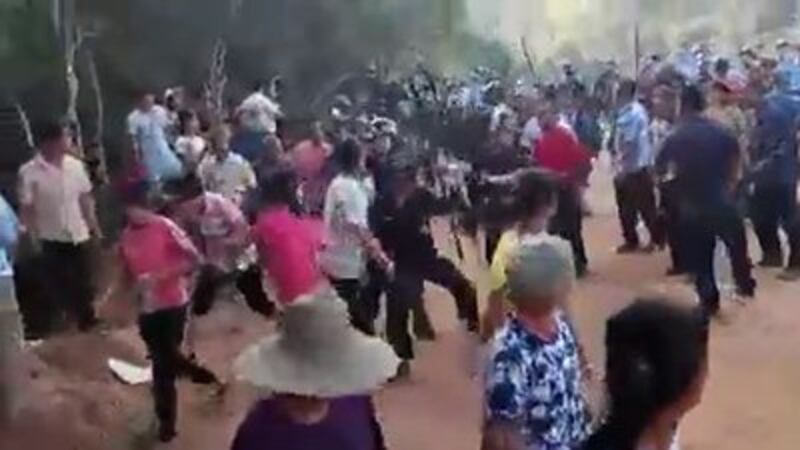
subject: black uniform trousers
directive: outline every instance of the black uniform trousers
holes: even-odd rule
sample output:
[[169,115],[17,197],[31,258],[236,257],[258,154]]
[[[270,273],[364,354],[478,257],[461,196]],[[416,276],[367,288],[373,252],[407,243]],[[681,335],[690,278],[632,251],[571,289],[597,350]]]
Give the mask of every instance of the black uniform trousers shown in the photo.
[[234,282],[237,289],[243,296],[248,307],[256,313],[268,318],[273,315],[275,307],[264,291],[260,266],[254,264],[244,270],[236,270],[230,273],[226,273],[213,266],[205,266],[200,272],[192,297],[193,313],[200,316],[207,314],[212,308],[218,291],[221,287],[230,282]]
[[453,262],[443,257],[437,257],[426,261],[422,261],[415,264],[397,264],[394,277],[389,284],[386,325],[387,338],[400,359],[409,360],[414,357],[412,336],[409,331],[409,319],[414,308],[418,307],[421,302],[424,289],[424,282],[428,281],[447,289],[455,299],[459,319],[465,322],[469,331],[477,331],[478,315],[477,295],[473,285]]
[[680,213],[685,232],[685,245],[688,267],[694,277],[696,290],[704,310],[709,315],[716,313],[720,306],[720,294],[715,277],[714,264],[714,251],[718,239],[724,243],[731,261],[734,279],[739,293],[746,295],[753,295],[757,283],[752,276],[752,266],[748,253],[747,239],[743,219],[735,205],[731,202],[720,200],[698,205],[682,205]]
[[783,263],[783,254],[778,233],[779,228],[783,229],[787,236],[790,251],[788,267],[793,268],[800,268],[800,224],[798,223],[796,199],[796,187],[792,185],[777,184],[773,185],[756,185],[751,199],[750,210],[755,232],[762,250],[764,260]]
[[688,272],[686,253],[684,232],[681,225],[680,212],[678,201],[678,194],[675,180],[671,180],[660,183],[659,188],[660,198],[659,211],[661,227],[664,232],[669,249],[673,269],[680,273]]
[[614,184],[619,218],[622,230],[623,237],[626,245],[637,247],[641,244],[637,229],[639,217],[643,220],[650,233],[652,243],[661,246],[664,242],[664,237],[658,219],[658,213],[655,195],[655,186],[651,175],[647,169],[642,170],[628,174],[622,175],[615,180]]
[[577,187],[571,184],[564,184],[559,188],[558,195],[558,205],[557,210],[549,225],[549,232],[559,236],[568,241],[571,245],[573,253],[575,269],[579,276],[586,272],[588,265],[588,260],[582,234],[583,216],[579,191]]

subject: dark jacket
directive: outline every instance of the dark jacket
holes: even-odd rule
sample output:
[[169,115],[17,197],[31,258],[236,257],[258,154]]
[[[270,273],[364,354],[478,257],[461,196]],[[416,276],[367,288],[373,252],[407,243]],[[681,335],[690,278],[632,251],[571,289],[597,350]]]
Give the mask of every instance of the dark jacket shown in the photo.
[[757,112],[757,123],[752,141],[751,170],[749,176],[752,181],[759,185],[792,185],[796,183],[798,172],[797,137],[797,126],[800,115],[800,100],[786,94],[775,93],[766,97]]

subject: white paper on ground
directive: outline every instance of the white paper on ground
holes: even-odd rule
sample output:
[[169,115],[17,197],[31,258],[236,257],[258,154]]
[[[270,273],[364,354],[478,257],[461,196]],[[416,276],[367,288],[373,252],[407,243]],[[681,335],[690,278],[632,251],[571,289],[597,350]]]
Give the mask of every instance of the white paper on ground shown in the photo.
[[107,362],[109,368],[114,375],[125,384],[134,385],[149,383],[152,379],[152,372],[150,366],[142,367],[129,363],[125,361],[113,358],[109,358]]

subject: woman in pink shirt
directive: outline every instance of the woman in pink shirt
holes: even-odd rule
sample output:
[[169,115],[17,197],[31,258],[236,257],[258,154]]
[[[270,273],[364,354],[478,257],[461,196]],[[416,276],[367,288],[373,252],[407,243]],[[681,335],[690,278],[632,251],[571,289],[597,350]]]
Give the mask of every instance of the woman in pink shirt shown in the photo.
[[127,182],[121,191],[125,206],[126,224],[120,240],[120,258],[129,287],[133,287],[139,301],[140,311],[139,322],[140,334],[146,345],[152,364],[153,383],[152,388],[156,414],[159,421],[159,439],[163,442],[171,441],[176,435],[177,402],[176,377],[185,376],[197,384],[220,384],[214,374],[183,355],[181,349],[189,299],[188,287],[190,274],[197,268],[201,258],[198,252],[185,233],[170,220],[153,212],[151,206],[150,184],[144,181]]
[[327,282],[322,274],[318,262],[318,255],[322,245],[322,224],[316,221],[301,218],[291,211],[290,206],[296,203],[296,185],[294,175],[291,170],[284,169],[278,171],[261,181],[260,187],[263,206],[253,229],[253,239],[256,245],[271,297],[276,299],[282,305],[287,305],[299,295],[308,294]]

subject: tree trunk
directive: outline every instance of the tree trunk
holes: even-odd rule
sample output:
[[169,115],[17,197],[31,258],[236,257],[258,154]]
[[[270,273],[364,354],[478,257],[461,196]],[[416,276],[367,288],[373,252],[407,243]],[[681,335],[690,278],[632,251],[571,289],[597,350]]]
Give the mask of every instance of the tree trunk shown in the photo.
[[104,126],[105,114],[103,92],[95,59],[94,54],[91,50],[87,50],[86,55],[87,65],[90,83],[94,94],[96,111],[96,124],[95,133],[91,143],[93,146],[99,161],[99,173],[102,180],[107,182],[107,159],[104,144]]

